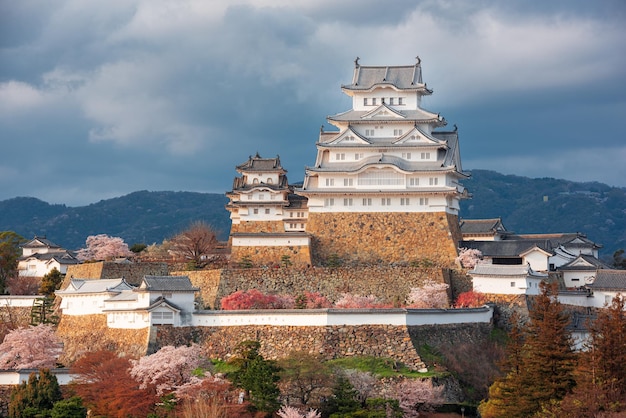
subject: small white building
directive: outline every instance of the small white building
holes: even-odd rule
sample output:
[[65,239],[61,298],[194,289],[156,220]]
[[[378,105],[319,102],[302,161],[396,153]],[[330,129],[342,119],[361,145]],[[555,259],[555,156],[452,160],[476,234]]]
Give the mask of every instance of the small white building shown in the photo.
[[598,269],[596,273],[596,276],[592,283],[588,284],[586,287],[591,290],[592,296],[591,300],[592,306],[597,308],[604,307],[611,304],[614,297],[619,294],[623,297],[626,297],[626,270]]
[[24,277],[43,277],[55,268],[63,274],[66,274],[67,268],[71,265],[80,264],[80,262],[72,253],[52,242],[44,237],[39,237],[35,236],[32,240],[22,245],[22,255],[18,260],[18,268],[19,276]]
[[577,257],[573,260],[558,268],[562,273],[564,283],[566,288],[578,288],[593,283],[596,277],[597,271],[601,269],[609,269],[609,266],[608,266],[596,258],[590,255],[582,254]]
[[63,299],[60,306],[64,315],[106,314],[108,326],[112,328],[143,328],[153,325],[159,325],[168,324],[178,326],[191,322],[191,314],[195,309],[194,304],[195,294],[199,289],[191,284],[189,277],[185,276],[144,276],[140,285],[136,287],[129,284],[122,278],[118,279],[87,280],[81,279],[71,279],[69,286],[65,289],[55,293]]
[[478,292],[494,294],[531,295],[536,295],[540,294],[539,284],[549,276],[545,273],[535,272],[529,264],[523,265],[498,265],[483,263],[479,263],[468,274],[472,277],[473,289]]

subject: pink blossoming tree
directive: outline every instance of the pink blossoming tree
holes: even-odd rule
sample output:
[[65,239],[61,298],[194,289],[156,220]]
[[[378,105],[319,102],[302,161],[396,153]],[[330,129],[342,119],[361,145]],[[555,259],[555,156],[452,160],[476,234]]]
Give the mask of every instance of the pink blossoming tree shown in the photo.
[[99,260],[108,260],[121,257],[130,257],[134,255],[129,249],[128,245],[124,242],[122,238],[109,236],[104,234],[103,234],[89,236],[86,241],[86,247],[77,251],[77,258],[82,261]]
[[206,360],[201,354],[201,347],[195,344],[190,346],[182,346],[178,347],[168,346],[163,347],[158,351],[151,355],[143,357],[137,360],[130,360],[131,365],[130,374],[136,381],[140,383],[140,388],[144,389],[150,385],[155,385],[158,395],[173,391],[178,387],[190,382],[192,378],[194,370],[206,364]]
[[456,261],[460,263],[463,268],[469,269],[473,269],[482,259],[482,252],[477,249],[460,248],[458,258],[457,256]]
[[433,308],[440,309],[449,307],[448,295],[447,294],[448,285],[444,283],[440,283],[429,280],[423,284],[423,286],[419,288],[412,288],[407,299],[407,307],[412,308],[424,309]]
[[0,346],[0,369],[28,369],[55,368],[57,360],[62,351],[62,345],[60,340],[56,335],[52,326],[41,324],[36,326],[31,326],[27,328],[21,328],[10,331],[5,337],[3,342]]

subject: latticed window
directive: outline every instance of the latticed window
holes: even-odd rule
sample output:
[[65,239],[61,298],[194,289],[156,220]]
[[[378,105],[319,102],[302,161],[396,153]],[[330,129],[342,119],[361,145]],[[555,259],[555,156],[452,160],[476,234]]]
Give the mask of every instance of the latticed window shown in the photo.
[[374,169],[358,175],[358,185],[363,186],[387,186],[404,185],[405,179],[403,175],[391,169]]

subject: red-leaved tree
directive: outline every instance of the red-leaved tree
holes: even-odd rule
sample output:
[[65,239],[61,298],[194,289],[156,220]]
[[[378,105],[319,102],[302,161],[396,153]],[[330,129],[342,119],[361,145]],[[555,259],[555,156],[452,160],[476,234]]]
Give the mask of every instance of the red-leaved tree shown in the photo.
[[130,361],[126,358],[118,357],[116,353],[109,351],[99,351],[86,354],[71,366],[70,371],[74,377],[72,387],[76,394],[81,397],[93,416],[103,416],[119,418],[136,417],[144,417],[154,413],[159,399],[156,395],[156,387],[141,389],[138,382],[130,375]]
[[251,289],[247,291],[237,291],[221,299],[221,306],[223,310],[236,310],[259,309],[292,309],[295,305],[295,300],[293,297],[286,295],[273,295],[265,294],[255,289]]
[[154,386],[159,396],[173,391],[179,386],[186,384],[191,380],[194,370],[200,367],[208,365],[207,360],[201,353],[201,347],[193,343],[193,345],[176,347],[170,346],[165,346],[155,353],[151,355],[145,356],[137,360],[130,360],[131,367],[130,374],[136,381],[140,383],[140,388],[144,389],[150,386]]
[[455,308],[463,308],[480,307],[485,305],[489,301],[486,295],[480,292],[474,291],[472,290],[459,294],[455,303]]
[[412,308],[426,309],[431,308],[431,309],[435,308],[439,309],[448,307],[449,305],[447,290],[449,286],[444,283],[440,283],[429,280],[423,284],[423,286],[419,288],[412,288],[407,299],[407,307]]
[[330,308],[332,304],[326,297],[322,295],[318,292],[304,292],[303,296],[304,300],[304,304],[307,309],[311,309]]
[[98,235],[87,236],[86,244],[86,248],[78,250],[76,254],[78,259],[83,261],[100,260],[107,260],[124,257],[130,257],[134,255],[129,249],[128,245],[124,242],[122,238],[109,236],[105,234],[100,234]]
[[41,324],[36,326],[30,326],[26,328],[20,328],[12,330],[5,336],[4,341],[0,346],[0,369],[26,369],[55,368],[57,360],[62,351],[61,341],[56,335],[52,326]]

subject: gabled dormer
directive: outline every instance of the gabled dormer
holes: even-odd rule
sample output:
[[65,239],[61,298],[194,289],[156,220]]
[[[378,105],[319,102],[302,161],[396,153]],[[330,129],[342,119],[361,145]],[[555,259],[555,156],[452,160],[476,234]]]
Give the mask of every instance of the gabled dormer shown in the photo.
[[404,134],[394,141],[394,145],[401,145],[405,144],[410,145],[446,145],[443,141],[439,140],[428,134],[415,125],[411,130]]
[[390,107],[384,103],[361,116],[361,119],[365,120],[372,119],[383,119],[387,120],[392,119],[396,119],[401,120],[406,119],[406,116],[401,113],[401,112]]
[[334,146],[338,145],[342,146],[367,145],[371,145],[371,141],[370,141],[351,127],[350,125],[346,130],[341,133],[334,139],[326,143],[317,145],[330,146]]

